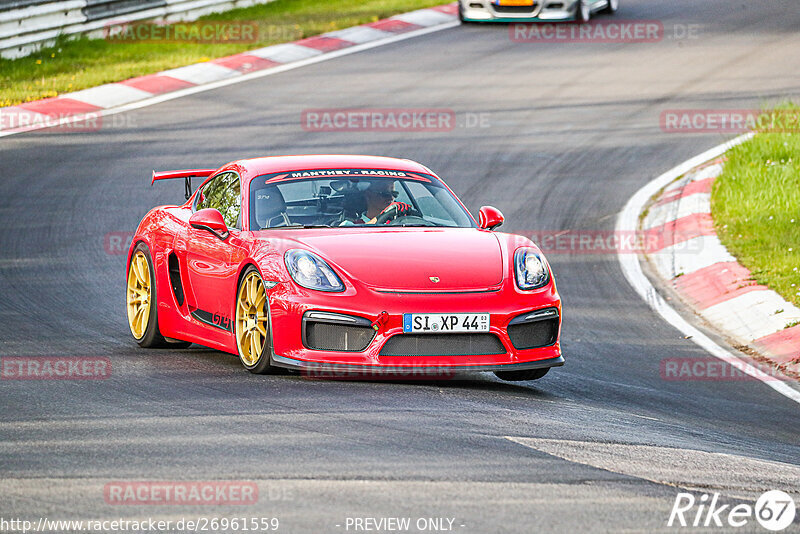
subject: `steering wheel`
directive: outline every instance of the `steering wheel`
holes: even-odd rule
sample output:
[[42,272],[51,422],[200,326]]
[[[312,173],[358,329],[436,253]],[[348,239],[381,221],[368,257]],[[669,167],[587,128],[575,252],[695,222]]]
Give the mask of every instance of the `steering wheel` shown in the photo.
[[397,210],[393,210],[385,212],[379,215],[376,219],[375,225],[385,224],[389,221],[394,221],[405,218],[410,216],[422,219],[422,213],[416,209],[412,208],[407,211],[400,217]]

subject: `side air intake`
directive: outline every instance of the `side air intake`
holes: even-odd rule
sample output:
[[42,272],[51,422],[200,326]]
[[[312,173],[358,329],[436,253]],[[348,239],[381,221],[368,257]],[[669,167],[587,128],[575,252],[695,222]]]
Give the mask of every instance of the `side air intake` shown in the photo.
[[178,259],[175,253],[171,252],[168,258],[169,277],[174,296],[178,305],[182,306],[184,302],[184,292],[181,281],[179,264]]

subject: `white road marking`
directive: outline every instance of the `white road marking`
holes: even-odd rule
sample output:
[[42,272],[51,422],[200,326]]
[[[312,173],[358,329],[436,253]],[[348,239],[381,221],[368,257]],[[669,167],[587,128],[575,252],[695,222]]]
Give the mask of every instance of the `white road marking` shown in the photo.
[[[784,382],[770,377],[766,377],[750,363],[717,344],[702,332],[682,318],[658,293],[643,272],[637,254],[618,253],[618,259],[625,277],[630,284],[647,303],[655,311],[665,320],[714,357],[726,362],[737,365],[745,373],[759,380],[777,392],[800,404],[800,392]],[[729,142],[713,148],[675,167],[648,183],[632,196],[618,216],[616,230],[620,235],[637,230],[639,215],[650,198],[667,185],[699,165],[720,156],[733,147],[752,138],[753,134],[745,134]]]
[[670,280],[680,275],[686,275],[721,262],[733,262],[737,261],[722,244],[716,235],[709,235],[696,237],[675,244],[647,255],[661,275]]
[[394,16],[391,19],[399,20],[411,24],[422,26],[431,26],[435,24],[447,22],[452,20],[452,16],[432,9],[423,9]]
[[[203,85],[183,89],[155,96],[151,98],[122,106],[93,113],[94,116],[108,116],[144,108],[164,102],[264,77],[270,76],[348,55],[428,34],[453,28],[460,25],[458,19],[435,26],[412,31],[392,36],[383,40],[368,42],[295,62],[218,81]],[[56,122],[48,123],[48,128],[83,121],[84,117],[65,117]],[[0,132],[0,138],[23,133],[23,130]],[[35,128],[27,131],[33,131],[43,128]]]
[[662,484],[703,491],[718,490],[729,496],[751,499],[768,490],[778,488],[791,491],[798,487],[800,476],[800,466],[780,462],[764,460],[738,455],[650,445],[607,443],[585,441],[505,436],[510,441],[565,460]]
[[116,83],[112,83],[70,93],[66,97],[73,100],[77,100],[88,104],[104,108],[113,105],[118,105],[125,104],[143,99],[148,97],[152,94],[123,84]]
[[349,28],[324,34],[323,36],[326,37],[336,38],[359,44],[360,44],[390,37],[393,34],[367,26],[357,26],[355,27]]
[[652,206],[643,225],[643,230],[648,230],[665,224],[672,221],[685,217],[698,214],[711,213],[710,200],[711,195],[708,193],[697,193],[685,196],[664,204]]
[[288,63],[305,59],[324,54],[321,50],[292,43],[286,43],[266,47],[247,52],[245,54],[259,57],[279,63]]
[[710,322],[723,328],[738,339],[742,344],[748,344],[758,339],[783,330],[788,324],[800,321],[800,309],[784,300],[779,294],[773,291],[751,291],[714,305],[703,310],[699,313]]
[[208,63],[199,63],[160,72],[158,74],[196,84],[203,84],[220,80],[233,76],[237,76],[240,72],[222,66],[206,62]]

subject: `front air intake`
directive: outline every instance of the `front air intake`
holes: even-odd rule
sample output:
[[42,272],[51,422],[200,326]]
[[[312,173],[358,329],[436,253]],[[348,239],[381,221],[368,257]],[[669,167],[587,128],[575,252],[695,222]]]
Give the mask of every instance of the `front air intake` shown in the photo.
[[540,7],[536,2],[532,5],[524,6],[509,6],[493,5],[492,8],[499,14],[524,15],[531,15],[535,16],[538,12]]
[[556,307],[530,313],[514,318],[510,323],[508,329],[509,338],[516,349],[531,349],[540,348],[552,345],[556,342],[559,329],[559,316]]
[[396,334],[385,343],[380,352],[381,356],[464,356],[505,354],[506,350],[498,337],[493,334]]
[[308,349],[342,352],[362,352],[370,345],[376,333],[369,320],[359,317],[327,312],[307,312],[303,318],[303,343]]

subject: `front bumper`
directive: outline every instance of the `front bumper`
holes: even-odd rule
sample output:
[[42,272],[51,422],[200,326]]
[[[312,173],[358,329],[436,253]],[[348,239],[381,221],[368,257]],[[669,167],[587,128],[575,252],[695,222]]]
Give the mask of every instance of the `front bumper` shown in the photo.
[[[270,309],[273,337],[273,360],[276,365],[289,368],[362,372],[396,372],[400,369],[430,369],[443,371],[492,371],[533,369],[563,365],[560,345],[561,301],[553,283],[537,291],[526,291],[503,289],[466,293],[447,293],[425,294],[393,293],[362,287],[353,295],[340,294],[336,295],[310,291],[298,292],[287,283],[278,285],[270,293]],[[429,352],[415,354],[411,351],[396,351],[397,346],[409,346],[409,334],[403,334],[403,313],[491,313],[489,333],[480,335],[494,337],[491,354],[469,352],[462,354],[452,347],[465,345],[463,337],[477,334],[450,334],[452,343],[439,355]],[[371,328],[374,322],[377,329],[361,351],[321,350],[309,348],[316,345],[308,339],[307,317],[321,314],[349,316],[358,319],[362,328]],[[546,314],[551,309],[555,315],[553,341],[544,346],[535,343],[521,343],[519,333],[509,337],[509,324],[529,321],[537,312]],[[420,345],[435,334],[422,334]],[[387,343],[395,337],[392,350]],[[476,347],[486,347],[483,339]],[[517,348],[521,346],[536,346],[536,348]],[[473,347],[472,340],[467,345]]]
[[350,377],[354,375],[361,377],[380,377],[387,376],[410,379],[419,378],[439,378],[459,372],[521,371],[563,366],[565,362],[563,356],[542,360],[515,364],[497,365],[485,365],[461,366],[455,365],[443,367],[435,366],[420,366],[362,365],[310,362],[273,355],[273,363],[277,366],[300,371],[310,377],[328,378],[337,377]]
[[577,0],[535,0],[534,6],[501,6],[490,0],[460,0],[460,7],[463,20],[471,22],[491,21],[496,22],[534,22],[538,21],[545,22],[576,21]]

